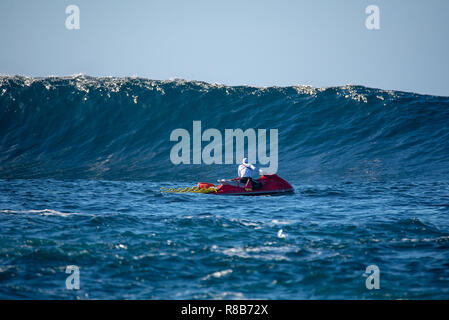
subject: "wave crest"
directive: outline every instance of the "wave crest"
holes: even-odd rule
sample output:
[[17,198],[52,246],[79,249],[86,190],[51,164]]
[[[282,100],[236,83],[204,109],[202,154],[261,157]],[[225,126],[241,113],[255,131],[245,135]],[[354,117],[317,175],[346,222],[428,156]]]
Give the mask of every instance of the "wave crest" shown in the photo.
[[19,76],[0,76],[0,178],[58,178],[127,179],[182,180],[217,178],[217,172],[223,177],[234,174],[235,166],[173,165],[169,157],[172,144],[169,140],[170,132],[177,128],[191,129],[193,120],[201,120],[206,127],[222,130],[229,128],[277,128],[279,132],[279,173],[292,179],[299,178],[359,177],[373,179],[389,175],[405,177],[410,176],[440,176],[448,173],[449,131],[449,98],[375,89],[351,85],[327,88],[315,88],[308,86],[274,87],[229,86],[177,79],[162,81],[137,78],[93,77],[78,75],[67,77],[32,78]]

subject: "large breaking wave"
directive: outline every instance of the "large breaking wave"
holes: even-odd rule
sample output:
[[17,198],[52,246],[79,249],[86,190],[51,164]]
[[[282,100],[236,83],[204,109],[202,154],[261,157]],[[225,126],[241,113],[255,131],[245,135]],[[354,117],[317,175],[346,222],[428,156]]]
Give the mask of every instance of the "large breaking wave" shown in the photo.
[[137,78],[98,78],[83,76],[36,78],[16,76],[0,76],[0,178],[115,179],[122,180],[145,179],[160,181],[202,180],[235,176],[236,165],[173,165],[170,160],[170,133],[177,128],[191,129],[193,120],[201,120],[203,127],[223,130],[227,128],[279,129],[279,174],[291,180],[314,179],[381,179],[389,177],[423,177],[440,178],[449,174],[449,98],[352,86],[317,88],[302,86],[261,88],[245,86],[228,86],[181,80],[160,81]]

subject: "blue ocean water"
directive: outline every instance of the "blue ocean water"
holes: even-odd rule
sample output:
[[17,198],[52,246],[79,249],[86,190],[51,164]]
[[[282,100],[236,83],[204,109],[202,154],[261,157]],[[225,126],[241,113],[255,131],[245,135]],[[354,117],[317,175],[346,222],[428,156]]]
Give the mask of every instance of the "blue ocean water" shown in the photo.
[[[21,299],[423,299],[449,299],[449,98],[352,86],[319,89],[304,86],[257,88],[245,86],[235,87],[180,80],[162,81],[134,78],[95,78],[86,76],[39,78],[1,76],[0,86],[0,299]],[[160,193],[160,186],[178,187],[235,176],[236,165],[173,165],[170,161],[170,132],[177,128],[191,128],[193,120],[201,120],[205,128],[277,128],[279,132],[279,174],[295,187],[293,195],[251,197]],[[65,285],[67,265],[80,267],[80,290],[68,290]],[[380,269],[380,289],[367,290],[365,269],[374,264]]]

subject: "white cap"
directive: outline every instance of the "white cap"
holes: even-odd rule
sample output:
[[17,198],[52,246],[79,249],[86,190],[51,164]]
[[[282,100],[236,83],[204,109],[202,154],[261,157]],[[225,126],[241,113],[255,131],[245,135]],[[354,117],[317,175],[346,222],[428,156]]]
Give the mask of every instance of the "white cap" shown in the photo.
[[250,164],[248,162],[248,158],[243,158],[242,163],[242,164],[246,165]]

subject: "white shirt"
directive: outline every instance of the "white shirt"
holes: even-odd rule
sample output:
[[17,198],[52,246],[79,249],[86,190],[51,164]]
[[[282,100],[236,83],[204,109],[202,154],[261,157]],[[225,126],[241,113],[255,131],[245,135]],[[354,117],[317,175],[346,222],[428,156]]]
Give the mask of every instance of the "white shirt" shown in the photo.
[[247,165],[241,164],[238,168],[238,175],[240,178],[245,177],[252,177],[253,170],[254,170],[257,168],[253,165],[249,164]]

